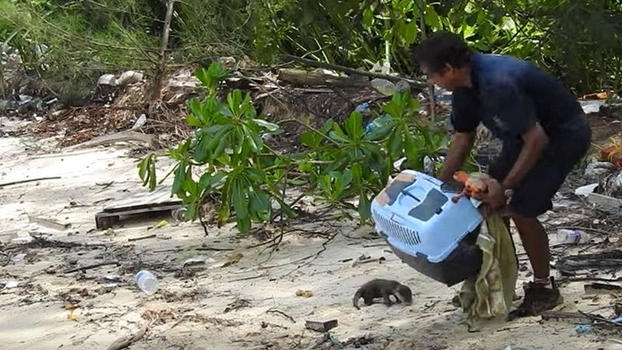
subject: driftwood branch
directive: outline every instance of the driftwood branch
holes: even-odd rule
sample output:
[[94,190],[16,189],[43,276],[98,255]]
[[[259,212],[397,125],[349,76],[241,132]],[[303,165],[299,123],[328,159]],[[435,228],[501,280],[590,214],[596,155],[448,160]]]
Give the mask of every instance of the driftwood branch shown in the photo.
[[125,337],[117,340],[110,345],[107,350],[120,350],[125,348],[129,346],[135,342],[141,339],[145,334],[147,330],[147,325],[144,325],[136,334],[130,337]]
[[[310,86],[327,85],[341,87],[363,87],[370,86],[369,79],[368,81],[365,77],[364,80],[348,79],[350,78],[336,76],[318,71],[311,71],[296,69],[281,68],[278,72],[278,79],[290,83],[297,85],[306,85]],[[300,89],[296,91],[311,92],[316,92],[320,93],[325,92],[333,92],[329,89]]]
[[45,177],[37,178],[22,180],[14,181],[0,184],[0,188],[2,187],[19,184],[31,182],[46,180],[56,179],[60,179],[62,177],[58,176],[54,176],[52,177]]
[[622,251],[612,250],[613,251],[608,251],[591,254],[587,254],[568,256],[562,257],[557,264],[557,268],[560,270],[569,271],[574,271],[587,268],[615,268],[622,267]]
[[103,266],[112,265],[119,265],[119,262],[117,261],[112,261],[110,262],[104,262],[91,265],[84,266],[71,269],[64,272],[66,274],[78,271],[83,270],[91,269]]
[[150,148],[156,149],[158,145],[158,141],[156,139],[153,135],[146,134],[129,130],[126,130],[113,134],[97,137],[89,141],[82,143],[69,147],[70,150],[81,148],[93,147],[103,145],[115,143],[120,142],[135,141],[140,142],[147,144]]
[[157,237],[156,236],[156,234],[150,234],[152,235],[140,236],[142,237],[128,238],[128,240],[129,242],[143,240],[153,238]]
[[[545,311],[541,316],[543,320],[565,320],[573,322],[582,323],[590,323],[601,326],[612,326],[616,328],[622,327],[622,324],[618,323],[612,321],[597,315],[595,315],[580,311],[576,312]],[[597,321],[597,323],[593,323],[593,321]]]
[[235,249],[231,248],[225,248],[207,247],[197,247],[199,248],[194,248],[194,250],[201,251],[232,251]]
[[592,319],[583,314],[576,312],[571,312],[549,311],[544,311],[541,316],[543,320],[570,320],[576,322],[588,322]]
[[295,319],[291,316],[285,313],[284,312],[277,309],[271,308],[266,311],[266,313],[275,313],[279,314],[288,319],[293,323],[296,323]]
[[584,277],[570,277],[561,279],[560,282],[571,282],[588,281],[592,281],[611,282],[618,282],[622,281],[622,277],[613,278],[609,278],[593,277],[586,276]]
[[386,79],[392,81],[398,81],[403,80],[416,87],[422,89],[426,88],[428,86],[423,82],[406,78],[373,72],[369,72],[348,67],[344,66],[327,63],[319,61],[312,60],[292,55],[286,54],[283,57],[314,67],[330,69],[336,70],[351,74],[356,74],[370,77],[375,78],[379,78]]
[[622,327],[622,324],[615,322],[612,321],[596,315],[592,315],[581,311],[578,311],[580,314],[588,318],[593,321],[603,322],[603,323],[617,327]]

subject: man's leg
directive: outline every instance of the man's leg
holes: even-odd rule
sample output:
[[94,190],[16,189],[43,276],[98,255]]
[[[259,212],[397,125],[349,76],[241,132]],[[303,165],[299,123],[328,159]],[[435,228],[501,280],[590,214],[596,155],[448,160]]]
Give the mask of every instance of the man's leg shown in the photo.
[[514,214],[511,216],[517,227],[524,248],[530,260],[534,275],[533,281],[528,283],[523,287],[525,292],[523,300],[520,306],[509,314],[509,319],[520,317],[537,315],[562,303],[563,299],[559,291],[550,277],[550,254],[548,238],[542,225],[536,217],[530,217]]
[[510,216],[516,225],[524,248],[529,258],[534,275],[532,281],[523,286],[524,296],[521,305],[509,315],[510,320],[519,317],[537,315],[562,303],[563,299],[550,274],[550,254],[548,238],[546,232],[537,217],[552,207],[551,199],[563,181],[564,177],[556,178],[549,175],[556,172],[546,169],[554,165],[547,162],[541,162],[516,190],[509,205]]
[[[510,318],[535,315],[554,307],[563,301],[559,291],[550,275],[550,254],[548,238],[544,229],[537,217],[552,208],[551,200],[564,181],[576,162],[586,153],[590,144],[591,132],[585,120],[585,127],[577,130],[571,135],[559,136],[558,140],[564,141],[556,144],[551,144],[540,160],[515,189],[508,208],[510,216],[516,225],[524,248],[529,258],[534,274],[533,280],[523,287],[525,292],[523,300],[520,306],[510,314]],[[520,149],[504,148],[497,164],[491,165],[490,174],[497,179],[503,179],[516,160]]]
[[527,316],[537,315],[560,304],[563,300],[550,275],[550,255],[548,237],[542,225],[537,217],[552,208],[552,198],[564,180],[566,172],[559,169],[560,165],[550,158],[543,158],[515,189],[508,207],[508,215],[515,223],[525,250],[529,258],[534,275],[532,281],[523,286],[524,295],[521,305],[515,310],[510,313],[510,319]]
[[517,227],[524,248],[528,256],[536,279],[545,279],[549,277],[550,273],[550,254],[548,237],[540,221],[536,218],[525,217],[518,215],[512,215],[512,219]]

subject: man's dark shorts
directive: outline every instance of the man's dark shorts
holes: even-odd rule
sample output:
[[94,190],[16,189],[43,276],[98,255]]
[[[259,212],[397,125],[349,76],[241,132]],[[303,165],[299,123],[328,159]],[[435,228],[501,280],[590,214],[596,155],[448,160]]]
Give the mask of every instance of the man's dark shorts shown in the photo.
[[[552,209],[552,198],[564,182],[566,177],[577,163],[587,152],[590,146],[591,138],[591,131],[586,122],[584,127],[555,136],[545,151],[541,159],[519,184],[514,189],[514,193],[509,204],[510,212],[526,217],[536,217]],[[521,150],[522,143],[505,144],[499,156],[489,167],[489,174],[499,181],[503,180],[509,172],[516,161]]]

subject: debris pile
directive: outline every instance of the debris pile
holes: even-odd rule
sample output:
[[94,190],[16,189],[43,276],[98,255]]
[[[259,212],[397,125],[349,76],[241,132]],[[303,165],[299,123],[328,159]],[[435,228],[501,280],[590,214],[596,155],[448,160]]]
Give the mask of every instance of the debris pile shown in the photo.
[[[59,105],[36,118],[36,122],[25,130],[29,133],[48,136],[61,134],[60,147],[86,142],[96,137],[129,129],[156,135],[160,145],[171,145],[191,134],[191,129],[185,122],[188,99],[199,97],[204,93],[191,67],[183,67],[174,71],[163,81],[159,99],[155,102],[150,98],[152,86],[141,72],[127,71],[119,75],[105,74],[98,79],[92,100],[88,105],[63,108]],[[258,111],[273,119],[280,121],[293,119],[318,126],[328,119],[342,121],[353,111],[360,111],[368,122],[374,111],[379,111],[379,105],[389,99],[391,95],[399,91],[409,90],[415,94],[421,92],[422,84],[414,80],[400,79],[394,76],[376,77],[380,73],[370,73],[362,71],[348,75],[336,72],[347,67],[339,67],[335,70],[320,68],[309,70],[287,68],[265,69],[256,68],[247,62],[236,62],[231,58],[222,58],[223,63],[233,69],[231,75],[225,82],[222,93],[237,89],[250,93]],[[297,140],[296,136],[306,130],[298,123],[286,123],[282,140]],[[36,103],[50,103],[43,100]]]

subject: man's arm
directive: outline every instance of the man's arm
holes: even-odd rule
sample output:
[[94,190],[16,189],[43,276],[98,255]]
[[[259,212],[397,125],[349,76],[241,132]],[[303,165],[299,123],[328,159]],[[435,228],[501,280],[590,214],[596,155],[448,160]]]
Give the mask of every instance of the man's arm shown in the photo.
[[520,182],[539,160],[544,150],[549,145],[549,138],[539,123],[537,123],[532,127],[521,135],[523,141],[523,145],[520,153],[515,163],[510,171],[502,182],[503,189],[512,189]]
[[444,182],[448,182],[452,179],[453,175],[463,164],[473,145],[475,138],[475,131],[470,132],[457,132],[452,136],[451,145],[449,149],[442,168],[439,174],[439,179]]

